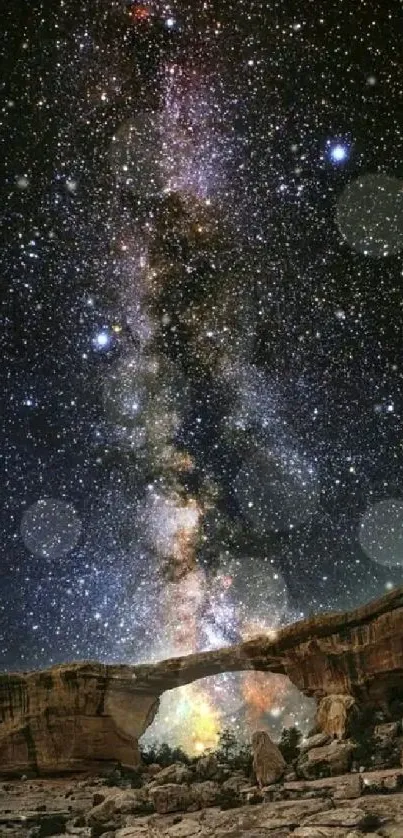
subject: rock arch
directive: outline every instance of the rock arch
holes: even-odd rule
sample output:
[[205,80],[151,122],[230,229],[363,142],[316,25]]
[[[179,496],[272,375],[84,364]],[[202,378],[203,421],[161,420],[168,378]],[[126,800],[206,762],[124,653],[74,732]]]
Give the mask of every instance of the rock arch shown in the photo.
[[267,636],[260,636],[239,645],[166,660],[156,664],[131,666],[81,662],[57,666],[45,671],[24,673],[4,673],[0,677],[0,772],[9,774],[32,770],[46,773],[90,768],[106,760],[116,760],[135,766],[139,761],[138,741],[157,713],[160,695],[165,691],[217,673],[251,670],[284,674],[308,697],[314,697],[318,704],[317,720],[322,729],[343,737],[348,727],[350,713],[360,707],[381,707],[387,715],[391,696],[397,690],[403,695],[403,588],[399,588],[379,599],[351,612],[323,615],[295,623]]

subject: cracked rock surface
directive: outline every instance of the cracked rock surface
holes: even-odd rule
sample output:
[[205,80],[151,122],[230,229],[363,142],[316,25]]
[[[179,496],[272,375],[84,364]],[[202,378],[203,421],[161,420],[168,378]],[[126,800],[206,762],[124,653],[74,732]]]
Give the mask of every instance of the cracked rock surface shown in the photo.
[[[154,765],[150,774],[145,769],[140,788],[122,788],[109,785],[105,776],[75,775],[65,778],[6,781],[0,787],[0,835],[4,838],[43,838],[54,835],[90,838],[214,838],[343,838],[364,838],[371,835],[386,838],[403,838],[403,768],[330,776],[313,780],[284,780],[260,790],[238,772],[236,779],[245,781],[234,783],[230,794],[215,780],[199,780],[193,768],[193,782],[167,782],[166,768],[157,773]],[[182,781],[184,776],[176,766],[170,773]]]

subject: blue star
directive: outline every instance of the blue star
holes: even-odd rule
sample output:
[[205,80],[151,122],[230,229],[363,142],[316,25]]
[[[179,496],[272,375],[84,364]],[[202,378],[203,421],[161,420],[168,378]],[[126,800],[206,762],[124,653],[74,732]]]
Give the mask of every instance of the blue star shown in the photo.
[[105,331],[101,331],[94,337],[93,342],[97,349],[106,349],[109,347],[111,339],[110,335]]
[[340,143],[336,143],[338,144],[331,146],[329,154],[331,159],[334,163],[340,163],[345,161],[348,157],[348,147]]

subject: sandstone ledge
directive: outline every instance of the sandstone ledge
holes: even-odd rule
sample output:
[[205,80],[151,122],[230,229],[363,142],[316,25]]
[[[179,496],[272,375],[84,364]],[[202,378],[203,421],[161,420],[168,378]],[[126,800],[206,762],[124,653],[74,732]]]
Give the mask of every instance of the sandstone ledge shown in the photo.
[[[362,777],[364,789],[367,777],[369,793],[357,790],[353,798],[348,785],[353,775],[347,775],[321,785],[318,781],[307,783],[300,789],[298,798],[290,798],[286,783],[282,789],[278,786],[277,798],[224,810],[218,806],[205,805],[188,812],[177,810],[167,814],[136,815],[136,790],[123,791],[118,788],[104,786],[101,778],[76,776],[57,781],[48,779],[10,783],[0,786],[0,833],[11,838],[31,838],[33,829],[38,835],[64,834],[87,838],[105,833],[111,838],[188,838],[223,838],[228,835],[234,838],[292,838],[363,838],[367,835],[377,835],[386,838],[400,838],[403,834],[403,794],[398,790],[378,792],[376,776],[369,773]],[[376,772],[383,775],[386,779],[386,772]],[[392,771],[387,774],[393,779]]]

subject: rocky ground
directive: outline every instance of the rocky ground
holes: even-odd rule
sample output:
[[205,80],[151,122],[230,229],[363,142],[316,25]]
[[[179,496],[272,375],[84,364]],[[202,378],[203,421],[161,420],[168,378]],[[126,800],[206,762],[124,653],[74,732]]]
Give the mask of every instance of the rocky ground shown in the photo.
[[[3,781],[0,787],[0,834],[2,838],[45,838],[53,835],[86,838],[235,838],[361,838],[365,836],[383,836],[387,838],[403,838],[403,771],[401,754],[402,738],[401,726],[396,723],[378,726],[375,738],[368,740],[375,749],[372,755],[351,741],[331,741],[323,734],[316,734],[302,744],[298,758],[277,778],[273,770],[272,782],[260,789],[248,773],[218,761],[214,754],[189,764],[175,763],[163,768],[156,764],[145,766],[139,771],[125,771],[117,766],[97,775],[81,775],[58,778],[24,778]],[[370,762],[371,770],[357,763],[357,755]],[[388,762],[392,767],[382,768]]]

